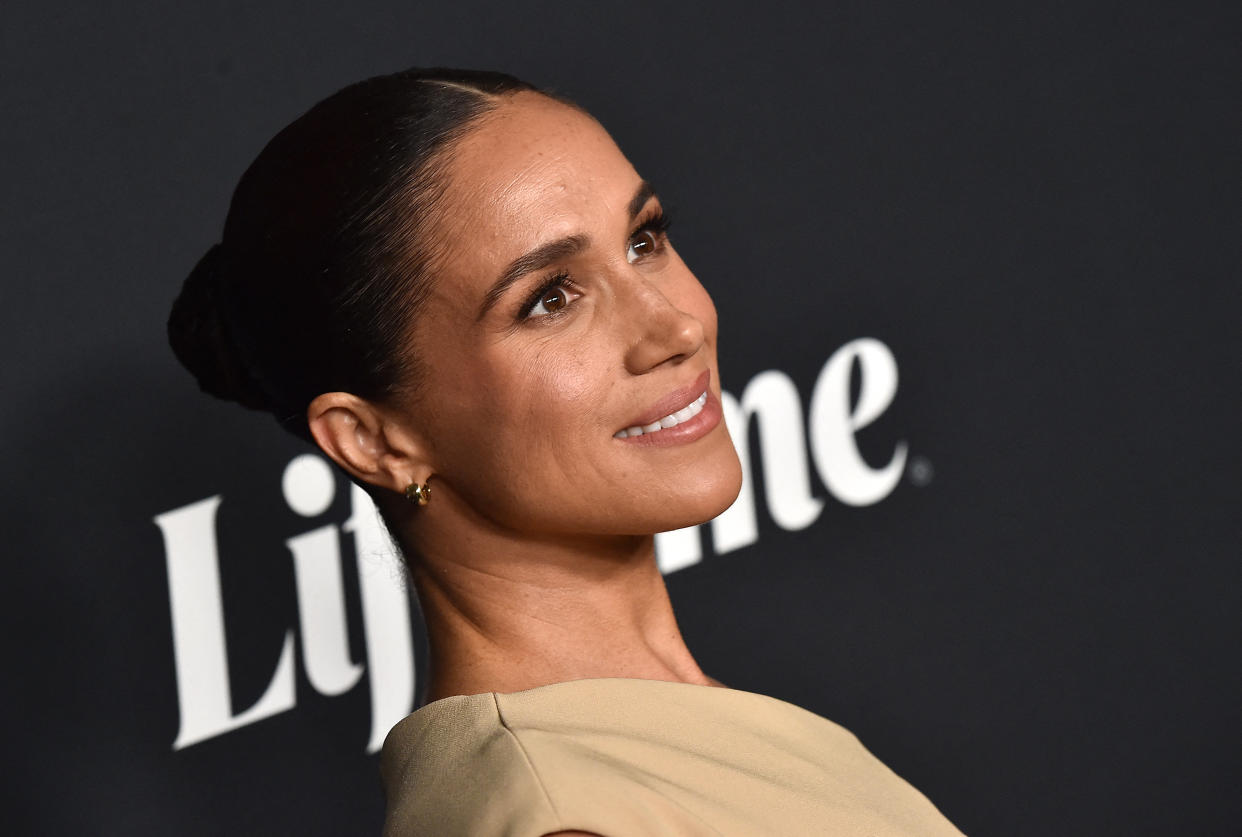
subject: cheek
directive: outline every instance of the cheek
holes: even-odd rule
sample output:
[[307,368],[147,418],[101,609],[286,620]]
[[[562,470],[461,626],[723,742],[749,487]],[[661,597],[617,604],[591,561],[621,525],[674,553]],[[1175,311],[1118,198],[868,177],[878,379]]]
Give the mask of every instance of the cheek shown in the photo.
[[600,394],[601,365],[587,348],[568,341],[563,333],[557,333],[544,340],[533,342],[516,355],[502,358],[489,372],[501,411],[499,418],[525,426],[519,431],[540,447],[557,447],[565,441],[565,434],[579,431],[582,424],[592,416]]
[[516,355],[500,353],[473,366],[464,374],[450,409],[445,411],[437,429],[447,444],[437,446],[445,453],[445,467],[465,481],[474,482],[479,474],[493,473],[498,469],[532,472],[558,467],[561,454],[571,441],[594,430],[589,425],[598,413],[600,366],[584,351],[569,351],[549,340],[541,345],[536,343]]
[[549,530],[566,525],[566,517],[577,520],[586,513],[577,503],[596,498],[588,488],[601,484],[599,450],[611,432],[602,417],[601,403],[605,400],[607,375],[604,352],[563,339],[564,346],[550,343],[475,367],[470,396],[466,391],[440,426],[446,430],[458,429],[436,453],[441,474],[470,507],[503,526],[533,530]]
[[584,406],[593,400],[598,379],[593,375],[594,365],[580,352],[566,352],[555,346],[549,345],[533,352],[523,361],[521,379],[526,383],[514,397],[530,401],[536,409],[571,409],[577,406]]
[[703,324],[706,341],[711,346],[715,346],[717,331],[717,313],[713,302],[707,291],[692,273],[687,268],[685,278],[680,284],[678,298],[672,301],[678,308],[696,318]]
[[693,316],[703,324],[708,341],[714,345],[717,327],[717,314],[714,303],[706,289],[696,276],[674,250],[671,254],[675,262],[670,265],[671,275],[676,278],[672,284],[675,291],[665,291],[673,304],[681,310]]
[[699,318],[704,324],[708,337],[709,342],[714,345],[717,333],[717,313],[713,301],[710,296],[702,285],[698,285],[700,292],[702,308],[702,313]]

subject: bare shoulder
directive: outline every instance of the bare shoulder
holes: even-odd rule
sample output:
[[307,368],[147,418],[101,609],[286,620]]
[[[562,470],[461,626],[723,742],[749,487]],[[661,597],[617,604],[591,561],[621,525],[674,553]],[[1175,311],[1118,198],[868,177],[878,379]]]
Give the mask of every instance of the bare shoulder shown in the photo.
[[543,835],[543,837],[603,837],[592,832],[578,831],[574,830],[572,831],[560,831]]

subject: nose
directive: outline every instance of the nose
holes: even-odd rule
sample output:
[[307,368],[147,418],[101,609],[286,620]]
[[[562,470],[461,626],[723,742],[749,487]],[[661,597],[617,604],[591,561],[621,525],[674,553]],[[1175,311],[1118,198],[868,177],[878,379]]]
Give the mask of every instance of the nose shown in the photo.
[[667,363],[679,363],[691,357],[701,349],[705,341],[705,326],[697,317],[678,307],[661,288],[658,282],[645,278],[636,278],[629,283],[632,289],[624,317],[634,324],[625,357],[626,368],[633,374],[642,374]]

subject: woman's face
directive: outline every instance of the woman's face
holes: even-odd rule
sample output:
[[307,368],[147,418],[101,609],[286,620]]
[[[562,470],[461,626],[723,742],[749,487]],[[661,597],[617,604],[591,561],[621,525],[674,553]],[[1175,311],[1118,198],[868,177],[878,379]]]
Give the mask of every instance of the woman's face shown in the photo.
[[740,466],[720,413],[715,310],[708,294],[665,239],[659,201],[598,123],[579,111],[536,94],[524,93],[508,98],[459,141],[449,157],[445,204],[429,235],[439,257],[432,288],[413,337],[424,372],[412,418],[430,447],[436,490],[450,490],[480,514],[502,527],[538,534],[646,534],[702,522],[725,510],[740,489]]

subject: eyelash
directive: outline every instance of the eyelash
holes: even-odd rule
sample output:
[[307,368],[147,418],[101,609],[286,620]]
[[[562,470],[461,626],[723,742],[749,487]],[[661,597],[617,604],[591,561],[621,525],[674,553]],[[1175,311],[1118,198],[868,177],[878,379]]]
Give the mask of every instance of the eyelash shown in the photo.
[[[528,296],[519,310],[518,319],[522,321],[530,319],[530,312],[550,290],[559,286],[572,289],[576,287],[566,270],[561,269],[550,276],[543,282]],[[547,313],[544,317],[556,317],[557,313]]]
[[631,239],[640,233],[648,231],[654,233],[662,245],[666,238],[668,230],[671,225],[671,220],[662,208],[656,208],[637,225],[630,235]]
[[[546,279],[527,297],[519,310],[517,320],[522,321],[529,319],[529,313],[549,291],[558,286],[573,290],[577,287],[566,270],[560,269]],[[666,242],[671,220],[662,208],[657,208],[635,226],[626,243],[642,233],[649,232],[654,235],[661,251]],[[559,312],[547,314],[540,318],[556,318]]]

